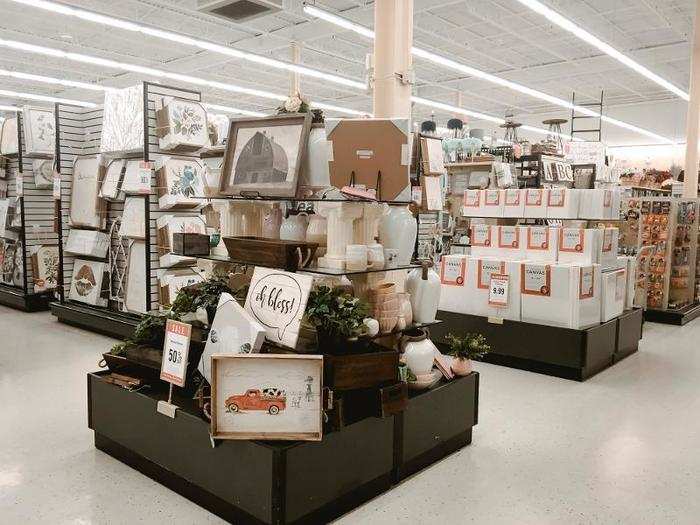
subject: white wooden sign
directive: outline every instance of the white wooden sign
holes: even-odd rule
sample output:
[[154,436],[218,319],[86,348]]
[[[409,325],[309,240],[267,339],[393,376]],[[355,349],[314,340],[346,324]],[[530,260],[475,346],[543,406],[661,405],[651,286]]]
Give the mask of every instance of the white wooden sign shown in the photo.
[[256,267],[250,285],[244,309],[266,328],[267,338],[271,341],[292,348],[296,346],[301,322],[313,281],[311,276],[292,273],[271,269]]

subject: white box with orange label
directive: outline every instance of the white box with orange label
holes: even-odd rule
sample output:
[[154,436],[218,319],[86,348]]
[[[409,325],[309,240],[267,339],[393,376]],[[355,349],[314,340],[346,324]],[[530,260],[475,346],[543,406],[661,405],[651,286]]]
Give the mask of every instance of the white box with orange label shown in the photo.
[[600,323],[601,309],[601,281],[599,265],[554,264],[523,262],[521,268],[521,320],[525,322],[578,329],[594,326]]
[[605,271],[606,268],[615,268],[619,267],[618,260],[619,234],[619,228],[600,228],[600,241],[598,255],[598,261]]
[[494,226],[496,239],[495,242],[496,246],[495,257],[511,260],[521,260],[525,258],[525,234],[527,227],[517,226]]
[[511,320],[520,320],[521,307],[520,302],[520,261],[507,261],[500,259],[470,257],[468,261],[467,278],[467,286],[468,292],[471,296],[470,305],[472,314],[487,317],[494,317]]
[[477,257],[486,257],[495,256],[496,250],[496,232],[497,226],[485,224],[474,224],[472,220],[471,229],[471,235],[470,239],[471,243],[471,255]]
[[541,188],[528,188],[523,190],[524,194],[524,210],[523,217],[528,218],[547,218],[547,202],[549,189]]
[[482,207],[482,190],[476,189],[468,189],[464,191],[463,200],[462,215],[468,217],[481,217],[483,212]]
[[487,189],[482,190],[481,199],[481,212],[483,217],[495,218],[499,218],[503,216],[504,202],[504,190],[498,189]]
[[503,190],[504,194],[503,213],[503,217],[510,218],[520,218],[524,217],[524,202],[525,204],[524,190],[512,188],[514,189],[507,189]]
[[467,272],[469,256],[460,254],[458,255],[446,255],[441,258],[439,269],[439,273],[441,281],[441,292],[440,296],[439,309],[449,312],[466,314],[471,313],[472,309],[471,303],[473,296],[469,292],[467,286]]
[[589,264],[598,264],[599,246],[601,235],[601,230],[595,229],[560,228],[558,234],[558,261],[564,263]]
[[557,262],[558,232],[559,228],[555,227],[541,226],[530,226],[528,227],[521,227],[523,234],[523,239],[524,255],[525,259],[533,261]]
[[574,189],[569,189],[562,187],[549,188],[547,200],[547,217],[558,219],[577,219],[579,215],[580,190]]
[[619,316],[623,313],[625,306],[627,283],[627,272],[626,268],[602,273],[602,291],[601,322],[607,322]]
[[[603,220],[616,219],[619,217],[613,217],[613,201],[614,199],[613,190],[607,189],[581,189],[580,191],[579,218],[590,220]],[[619,213],[619,205],[618,207],[618,215]]]

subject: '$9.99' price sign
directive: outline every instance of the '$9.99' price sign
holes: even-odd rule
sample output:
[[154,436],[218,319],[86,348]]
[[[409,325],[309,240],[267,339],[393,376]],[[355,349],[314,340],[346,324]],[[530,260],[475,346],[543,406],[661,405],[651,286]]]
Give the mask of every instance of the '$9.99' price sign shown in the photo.
[[508,296],[509,280],[508,275],[498,274],[493,273],[490,277],[489,296],[489,304],[494,306],[505,307],[508,305]]

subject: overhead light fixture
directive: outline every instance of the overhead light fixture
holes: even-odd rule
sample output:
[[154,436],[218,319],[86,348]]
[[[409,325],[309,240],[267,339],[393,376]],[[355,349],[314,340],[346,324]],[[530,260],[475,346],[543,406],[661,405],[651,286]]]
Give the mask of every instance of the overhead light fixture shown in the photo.
[[580,39],[591,45],[660,86],[678,96],[684,100],[689,102],[689,95],[684,91],[637,62],[623,53],[604,42],[576,24],[540,2],[536,0],[517,0],[523,5],[543,16],[548,20],[563,29],[571,33]]
[[4,105],[0,105],[0,111],[19,112],[21,111],[21,108],[14,106]]
[[0,78],[1,76],[44,83],[55,85],[59,85],[78,88],[95,91],[107,91],[113,89],[115,89],[90,83],[76,81],[66,80],[38,75],[0,69]]
[[229,113],[237,114],[254,117],[262,117],[269,116],[268,114],[260,112],[245,110],[241,109],[217,104],[203,103],[202,105],[206,108],[218,111]]
[[[133,72],[162,79],[167,79],[194,85],[201,86],[263,98],[280,101],[285,101],[288,97],[284,95],[262,90],[248,88],[218,81],[208,80],[193,76],[175,73],[148,67],[105,59],[97,57],[64,51],[56,49],[16,41],[0,39],[0,46],[26,52],[59,58],[76,62],[85,63],[118,70]],[[311,106],[352,115],[368,115],[368,113],[348,108],[328,104],[311,102]]]
[[[544,101],[590,117],[602,117],[599,113],[583,106],[575,105],[570,102],[528,87],[496,76],[423,49],[413,46],[410,52],[415,56],[450,69],[469,75]],[[326,11],[310,5],[305,4],[303,10],[308,14],[324,20],[371,39],[375,39],[375,32],[368,28]],[[652,136],[668,143],[673,143],[674,141],[630,124],[610,118],[607,122],[626,129],[639,132],[648,136]]]
[[61,103],[84,107],[89,108],[93,108],[97,107],[97,104],[78,100],[47,96],[29,93],[18,92],[7,90],[0,90],[0,97],[4,96],[4,97],[28,100],[56,103]]
[[68,6],[54,2],[42,0],[10,0],[16,3],[38,8],[55,13],[73,17],[107,26],[129,31],[135,32],[216,53],[296,73],[302,75],[321,79],[341,85],[363,90],[367,89],[366,83],[328,73],[301,65],[286,62],[236,49],[231,47],[201,40],[192,37],[139,24],[97,13]]

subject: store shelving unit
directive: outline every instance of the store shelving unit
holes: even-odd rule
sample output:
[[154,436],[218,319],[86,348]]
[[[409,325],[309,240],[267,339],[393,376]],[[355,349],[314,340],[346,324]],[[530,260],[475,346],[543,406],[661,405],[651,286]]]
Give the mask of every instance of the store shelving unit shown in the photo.
[[55,289],[35,293],[34,276],[30,261],[32,248],[44,245],[55,245],[59,242],[54,226],[54,204],[52,190],[36,188],[33,171],[33,160],[38,159],[47,159],[51,156],[27,156],[26,151],[21,113],[17,113],[18,154],[6,156],[6,167],[7,198],[14,202],[20,218],[19,224],[12,228],[16,237],[16,244],[21,251],[21,263],[22,268],[20,278],[11,282],[0,283],[0,304],[25,311],[35,311],[48,310],[50,301],[54,299]]

